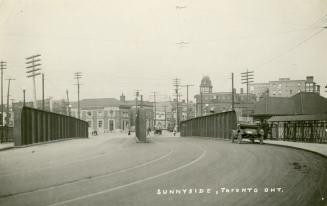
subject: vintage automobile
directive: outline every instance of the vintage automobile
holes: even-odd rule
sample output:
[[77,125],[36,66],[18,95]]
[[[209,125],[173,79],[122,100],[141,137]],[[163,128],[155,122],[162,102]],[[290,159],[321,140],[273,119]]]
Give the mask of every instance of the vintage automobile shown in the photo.
[[232,141],[233,143],[236,139],[239,144],[242,142],[242,139],[247,139],[251,140],[252,143],[254,143],[256,139],[259,140],[260,144],[263,144],[264,131],[260,126],[259,124],[238,124],[237,127],[237,129],[232,131]]

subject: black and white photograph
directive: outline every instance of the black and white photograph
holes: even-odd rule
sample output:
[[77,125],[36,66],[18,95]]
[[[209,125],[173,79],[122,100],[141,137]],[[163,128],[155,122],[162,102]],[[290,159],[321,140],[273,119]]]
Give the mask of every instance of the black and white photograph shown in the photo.
[[6,206],[327,206],[327,0],[105,0],[0,0],[0,196],[0,206]]

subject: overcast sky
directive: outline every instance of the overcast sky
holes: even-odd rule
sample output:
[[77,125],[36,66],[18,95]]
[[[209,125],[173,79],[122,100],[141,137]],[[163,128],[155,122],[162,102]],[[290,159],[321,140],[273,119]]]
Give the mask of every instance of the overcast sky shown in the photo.
[[[83,75],[81,93],[81,98],[112,97],[118,98],[122,92],[130,99],[134,98],[135,89],[140,89],[145,99],[149,99],[152,91],[159,92],[159,100],[169,100],[168,96],[173,96],[172,78],[180,78],[182,84],[195,84],[191,89],[191,97],[199,91],[199,85],[203,75],[209,75],[213,83],[214,91],[231,91],[231,72],[235,73],[235,86],[239,92],[240,86],[240,73],[247,69],[255,71],[255,82],[265,82],[283,77],[294,79],[304,79],[309,75],[313,75],[316,82],[324,87],[327,82],[327,29],[321,29],[327,25],[327,0],[170,0],[99,0],[95,1],[75,0],[0,0],[0,60],[7,61],[8,69],[4,71],[4,78],[16,78],[12,85],[12,97],[17,101],[22,100],[22,87],[26,87],[28,99],[32,99],[32,80],[26,78],[25,58],[35,54],[42,54],[42,70],[45,74],[46,82],[46,95],[58,99],[65,97],[65,89],[70,90],[70,100],[77,100],[75,81],[72,75],[79,70]],[[40,75],[37,79],[38,98],[41,98],[41,80]],[[186,91],[183,87],[183,98],[186,98]],[[182,41],[186,44],[176,44]]]

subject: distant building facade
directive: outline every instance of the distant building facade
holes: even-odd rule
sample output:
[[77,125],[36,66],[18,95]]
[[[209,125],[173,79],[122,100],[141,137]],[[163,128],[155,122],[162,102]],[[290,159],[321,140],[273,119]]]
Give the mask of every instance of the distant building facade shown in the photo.
[[[217,113],[232,110],[232,92],[212,92],[212,86],[210,78],[206,76],[201,80],[200,89],[200,94],[195,95],[196,103],[196,116],[207,115],[213,113]],[[234,93],[234,109],[238,114],[238,116],[245,116],[253,114],[253,107],[257,97],[253,94],[244,94],[241,89],[241,93]]]
[[[124,96],[123,94],[120,100],[112,98],[85,99],[80,101],[81,113],[81,119],[87,121],[89,125],[89,131],[97,131],[97,133],[104,133],[118,130],[122,131],[126,131],[129,129],[130,123],[129,113],[131,106],[127,104],[124,100]],[[76,102],[72,104],[71,115],[77,117],[78,115],[78,111]]]
[[303,92],[307,92],[320,93],[320,85],[314,82],[314,77],[312,76],[307,76],[305,80],[292,80],[289,78],[280,78],[279,80],[275,81],[270,81],[267,83],[253,83],[249,84],[249,92],[256,95],[258,101],[264,96],[268,94],[268,96],[273,97],[290,97],[298,93]]

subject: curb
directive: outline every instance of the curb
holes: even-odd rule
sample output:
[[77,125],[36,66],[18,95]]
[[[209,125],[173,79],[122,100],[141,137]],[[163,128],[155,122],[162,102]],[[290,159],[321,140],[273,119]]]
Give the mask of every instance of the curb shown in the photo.
[[75,137],[77,138],[73,138],[61,139],[55,140],[44,142],[42,142],[31,144],[19,146],[13,146],[2,148],[1,147],[0,152],[2,151],[11,150],[9,149],[14,149],[25,148],[34,146],[43,145],[54,143],[66,141],[78,139],[87,139],[90,137],[84,138],[86,137]]
[[319,152],[303,148],[294,146],[286,145],[277,144],[271,143],[266,143],[264,142],[265,145],[269,145],[276,146],[284,147],[294,149],[305,151],[310,152],[317,155],[321,156],[327,159],[327,155],[323,154]]

